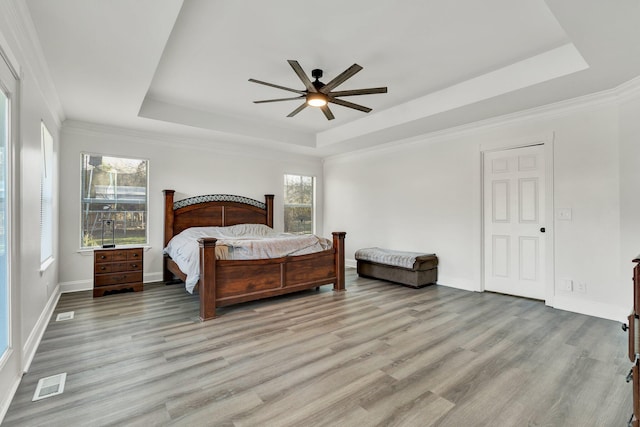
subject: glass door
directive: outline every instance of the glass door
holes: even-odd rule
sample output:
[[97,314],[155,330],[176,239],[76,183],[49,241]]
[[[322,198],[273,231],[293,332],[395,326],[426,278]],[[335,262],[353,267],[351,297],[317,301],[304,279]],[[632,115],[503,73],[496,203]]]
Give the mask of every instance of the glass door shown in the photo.
[[18,365],[20,357],[16,340],[18,327],[18,313],[12,310],[17,300],[16,290],[10,279],[11,247],[10,243],[11,227],[10,223],[11,189],[10,173],[12,169],[12,129],[16,128],[16,117],[13,113],[17,94],[17,83],[16,74],[8,65],[0,49],[0,384],[4,383],[7,374]]
[[18,127],[19,84],[19,74],[6,58],[4,49],[0,45],[0,406],[0,420],[3,415],[2,411],[7,408],[11,393],[20,381],[23,371],[22,339],[20,335],[20,298],[17,281],[13,280],[15,257],[14,235],[15,226],[14,219],[18,218],[14,200],[13,179],[19,154],[15,149],[17,142],[17,136],[15,131]]

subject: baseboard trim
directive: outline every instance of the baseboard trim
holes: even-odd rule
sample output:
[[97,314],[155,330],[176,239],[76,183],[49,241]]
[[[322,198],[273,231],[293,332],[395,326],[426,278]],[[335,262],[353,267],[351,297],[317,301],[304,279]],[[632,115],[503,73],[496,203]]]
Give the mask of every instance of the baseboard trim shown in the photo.
[[149,273],[145,274],[144,275],[143,279],[144,283],[150,283],[163,281],[163,276],[162,272],[157,272],[153,273]]
[[62,293],[66,293],[84,291],[93,289],[93,280],[78,280],[80,281],[63,282],[58,284]]
[[11,387],[9,388],[8,393],[4,396],[4,400],[0,404],[0,425],[1,425],[13,399],[21,382],[22,376],[18,376],[15,380]]
[[439,273],[437,282],[439,286],[440,285],[457,289],[474,292],[480,292],[479,282],[476,281],[447,276]]
[[630,312],[631,308],[626,309],[621,307],[589,300],[576,298],[560,295],[555,295],[553,308],[572,312],[610,320],[625,323]]
[[[67,293],[84,291],[93,290],[93,279],[89,280],[82,280],[66,282],[59,283],[60,293]],[[163,280],[163,276],[162,272],[154,272],[152,273],[145,273],[143,277],[143,283],[149,283],[158,282]]]
[[54,290],[39,318],[26,341],[23,347],[23,364],[22,368],[23,372],[27,372],[39,346],[50,319],[54,311],[61,294],[59,284]]

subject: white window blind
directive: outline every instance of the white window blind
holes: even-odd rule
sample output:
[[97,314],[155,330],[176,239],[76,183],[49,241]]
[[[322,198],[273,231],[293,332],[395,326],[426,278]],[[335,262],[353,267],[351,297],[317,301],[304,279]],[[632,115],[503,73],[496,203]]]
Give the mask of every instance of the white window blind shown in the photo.
[[41,264],[44,264],[53,257],[53,159],[53,138],[43,122],[41,122],[41,152],[42,160],[41,183],[41,205],[40,220]]

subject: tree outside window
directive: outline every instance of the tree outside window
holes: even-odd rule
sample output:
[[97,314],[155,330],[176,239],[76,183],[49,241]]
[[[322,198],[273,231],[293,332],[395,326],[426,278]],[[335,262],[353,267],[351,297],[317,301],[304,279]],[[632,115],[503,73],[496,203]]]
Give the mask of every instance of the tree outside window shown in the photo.
[[288,174],[284,176],[284,231],[297,234],[310,234],[314,233],[314,225],[315,213],[314,209],[315,189],[315,181],[314,177]]
[[82,217],[81,248],[88,248],[100,246],[106,243],[120,245],[139,245],[147,243],[147,215],[148,161],[144,160],[89,154],[82,154]]

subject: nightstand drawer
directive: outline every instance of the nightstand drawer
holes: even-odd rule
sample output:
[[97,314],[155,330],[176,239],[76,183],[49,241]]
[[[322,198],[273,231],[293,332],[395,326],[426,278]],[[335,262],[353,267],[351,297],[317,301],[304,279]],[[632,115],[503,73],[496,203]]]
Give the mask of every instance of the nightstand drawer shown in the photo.
[[130,283],[135,282],[142,282],[143,278],[142,272],[117,272],[119,273],[103,274],[96,274],[94,284],[96,286],[106,286],[122,284]]
[[135,251],[136,257],[142,257],[142,249],[137,249],[133,250],[107,250],[109,251],[101,250],[97,250],[95,253],[95,262],[98,263],[110,262],[123,261],[127,260],[128,256]]
[[111,262],[113,258],[113,254],[112,251],[95,251],[94,257],[94,261],[96,264],[99,263]]
[[95,267],[95,274],[102,274],[116,272],[120,272],[129,271],[133,272],[141,270],[142,266],[141,262],[132,261],[134,262],[127,262],[105,263],[98,263]]
[[105,264],[96,263],[94,270],[95,274],[99,274],[110,273],[114,271],[113,269],[114,265],[113,263],[103,263]]
[[132,249],[127,251],[126,256],[127,261],[133,261],[142,260],[142,255],[143,251],[142,248],[138,248],[140,249]]

